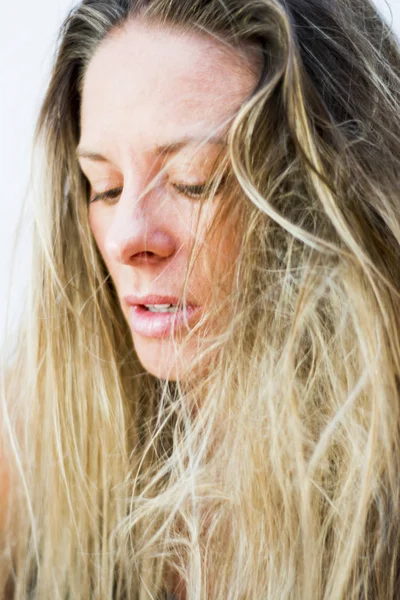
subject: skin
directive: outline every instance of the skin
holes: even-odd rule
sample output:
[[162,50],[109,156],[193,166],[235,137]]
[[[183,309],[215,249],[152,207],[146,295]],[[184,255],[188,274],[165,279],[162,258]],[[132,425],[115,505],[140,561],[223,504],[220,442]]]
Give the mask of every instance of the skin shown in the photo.
[[[116,199],[91,201],[88,205],[89,222],[95,240],[116,288],[123,313],[129,326],[129,308],[123,296],[154,294],[182,297],[183,284],[191,251],[195,243],[200,244],[198,258],[189,278],[186,301],[206,309],[217,281],[219,294],[229,294],[230,276],[238,247],[238,237],[220,223],[210,238],[205,238],[224,194],[222,188],[210,203],[177,190],[175,184],[199,185],[209,180],[216,163],[227,152],[223,143],[209,142],[198,149],[193,142],[174,152],[160,154],[158,148],[189,137],[202,140],[217,129],[222,140],[230,122],[257,83],[258,73],[253,56],[230,48],[206,34],[163,27],[133,19],[103,41],[88,65],[84,80],[82,97],[80,149],[102,155],[106,160],[101,161],[82,156],[78,159],[82,170],[90,184],[90,200],[99,193],[121,187]],[[172,380],[189,376],[194,357],[210,335],[221,325],[216,322],[203,327],[184,345],[187,330],[179,333],[176,346],[169,337],[150,338],[131,332],[135,349],[143,367],[155,376]],[[207,265],[210,259],[214,268],[212,281]]]

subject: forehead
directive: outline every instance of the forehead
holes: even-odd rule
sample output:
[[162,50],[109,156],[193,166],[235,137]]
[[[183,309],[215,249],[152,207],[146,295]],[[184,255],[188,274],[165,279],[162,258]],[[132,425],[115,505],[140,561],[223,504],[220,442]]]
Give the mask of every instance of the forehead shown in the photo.
[[194,32],[183,32],[176,28],[169,29],[137,20],[132,20],[121,29],[114,31],[100,46],[89,63],[84,79],[81,112],[81,142],[96,149],[106,147],[110,152],[120,150],[127,144],[149,147],[153,144],[167,143],[173,137],[207,134],[231,118],[251,91],[256,82],[256,66],[250,58],[205,34]]

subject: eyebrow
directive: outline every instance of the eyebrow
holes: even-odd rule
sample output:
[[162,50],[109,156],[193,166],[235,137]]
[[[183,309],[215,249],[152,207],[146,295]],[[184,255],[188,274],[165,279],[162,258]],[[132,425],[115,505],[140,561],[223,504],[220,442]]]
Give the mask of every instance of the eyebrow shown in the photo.
[[[220,137],[201,138],[188,137],[163,145],[155,147],[154,152],[156,156],[162,156],[176,153],[184,147],[195,142],[202,142],[205,144],[212,144],[226,146],[227,142],[226,138]],[[76,154],[77,158],[86,158],[98,162],[112,162],[102,155],[79,146],[77,147]]]

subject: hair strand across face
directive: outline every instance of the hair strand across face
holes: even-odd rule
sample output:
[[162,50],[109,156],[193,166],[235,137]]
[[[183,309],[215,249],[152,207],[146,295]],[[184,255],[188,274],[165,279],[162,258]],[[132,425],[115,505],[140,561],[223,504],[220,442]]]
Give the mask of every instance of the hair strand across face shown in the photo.
[[[187,599],[394,600],[398,595],[400,538],[399,378],[400,370],[400,228],[398,175],[400,171],[400,57],[398,40],[369,0],[171,0],[84,0],[70,11],[61,29],[54,65],[37,124],[31,179],[35,202],[32,274],[25,314],[12,358],[3,368],[1,436],[9,472],[6,527],[2,540],[0,594],[11,589],[15,600],[58,598],[148,599],[173,591],[175,577],[185,584]],[[134,22],[142,23],[152,35],[159,31],[178,39],[198,36],[221,49],[221,65],[229,52],[248,60],[261,74],[253,92],[241,102],[229,126],[224,157],[217,169],[224,178],[224,193],[204,238],[191,249],[183,284],[184,297],[190,297],[191,279],[203,246],[217,248],[207,268],[211,279],[226,244],[234,239],[238,248],[225,273],[210,290],[211,305],[224,325],[216,331],[206,329],[207,319],[191,332],[186,343],[198,342],[189,369],[203,376],[172,381],[144,370],[119,301],[118,290],[94,239],[89,220],[90,183],[77,162],[85,81],[96,55],[127,33]],[[198,221],[218,196],[216,188],[204,202]],[[201,325],[207,332],[207,344],[201,344]]]

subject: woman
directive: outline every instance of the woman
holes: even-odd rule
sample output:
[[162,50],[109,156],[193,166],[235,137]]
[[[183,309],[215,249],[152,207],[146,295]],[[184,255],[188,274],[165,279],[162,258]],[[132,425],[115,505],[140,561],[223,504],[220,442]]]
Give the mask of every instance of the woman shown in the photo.
[[106,0],[85,0],[69,13],[62,29],[55,63],[37,127],[32,182],[35,198],[33,282],[16,353],[3,376],[2,424],[4,487],[1,567],[3,596],[18,599],[146,599],[150,598],[307,600],[396,599],[399,584],[400,456],[399,374],[400,370],[400,224],[398,176],[400,169],[400,56],[398,42],[368,0]]

